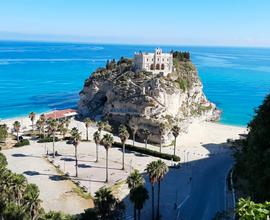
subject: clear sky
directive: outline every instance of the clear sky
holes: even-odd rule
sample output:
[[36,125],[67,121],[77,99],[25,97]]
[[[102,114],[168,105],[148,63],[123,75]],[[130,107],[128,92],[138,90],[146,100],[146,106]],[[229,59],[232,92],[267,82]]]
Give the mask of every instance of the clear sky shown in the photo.
[[158,44],[199,45],[252,46],[270,46],[270,0],[0,0],[0,39],[11,40],[75,41],[86,42],[113,43]]

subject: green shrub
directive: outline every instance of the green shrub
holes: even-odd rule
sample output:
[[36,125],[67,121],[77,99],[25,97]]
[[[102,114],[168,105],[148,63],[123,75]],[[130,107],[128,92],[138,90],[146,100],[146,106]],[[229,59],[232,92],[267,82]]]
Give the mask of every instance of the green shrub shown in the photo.
[[[150,149],[138,147],[136,146],[133,147],[133,145],[126,144],[125,147],[128,150],[133,151],[144,154],[152,156],[157,157],[168,160],[174,160],[172,161],[179,162],[181,157],[172,155],[171,154],[161,153]],[[122,147],[122,143],[116,142],[114,142],[113,147],[123,148]]]
[[30,145],[30,143],[28,139],[23,139],[21,140],[14,145],[14,147],[22,147],[23,146]]
[[[53,142],[53,137],[46,137],[41,139],[40,139],[36,142],[41,143]],[[59,140],[59,138],[57,137],[55,137],[55,142],[58,142]]]

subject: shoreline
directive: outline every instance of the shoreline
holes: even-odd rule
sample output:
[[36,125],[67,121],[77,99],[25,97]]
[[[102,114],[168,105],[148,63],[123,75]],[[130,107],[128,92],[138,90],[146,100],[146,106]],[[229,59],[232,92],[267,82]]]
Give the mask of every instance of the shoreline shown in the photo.
[[[12,121],[12,123],[16,121],[22,121],[29,120],[29,125],[31,125],[31,122],[27,115],[23,115],[21,116],[17,116],[6,118],[0,118],[0,124],[10,124]],[[218,125],[229,127],[234,127],[246,129],[248,125],[238,125],[225,123],[218,121],[216,122],[205,122],[205,123],[217,124]],[[49,111],[41,112],[35,112],[36,114],[36,121],[38,117],[43,114],[47,114],[52,113],[57,110],[47,110]],[[194,120],[191,124],[204,123],[204,122],[198,121]],[[28,125],[27,121],[26,124]],[[72,109],[74,109],[73,107]]]

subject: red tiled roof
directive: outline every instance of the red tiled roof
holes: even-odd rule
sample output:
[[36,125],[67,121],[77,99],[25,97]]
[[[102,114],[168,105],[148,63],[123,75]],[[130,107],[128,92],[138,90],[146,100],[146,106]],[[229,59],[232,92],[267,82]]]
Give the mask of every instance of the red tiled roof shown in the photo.
[[66,109],[64,110],[57,110],[47,114],[45,114],[45,119],[50,119],[48,118],[55,119],[59,119],[64,118],[70,116],[76,115],[77,113],[77,111],[73,109]]

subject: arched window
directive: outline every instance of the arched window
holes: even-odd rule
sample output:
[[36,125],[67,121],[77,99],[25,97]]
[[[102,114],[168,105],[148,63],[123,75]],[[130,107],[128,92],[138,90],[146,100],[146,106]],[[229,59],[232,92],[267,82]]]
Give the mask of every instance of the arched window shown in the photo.
[[150,69],[153,70],[154,70],[154,64],[151,64]]
[[159,70],[160,70],[160,64],[156,64],[156,69]]
[[164,64],[161,65],[161,70],[164,70],[165,68]]

